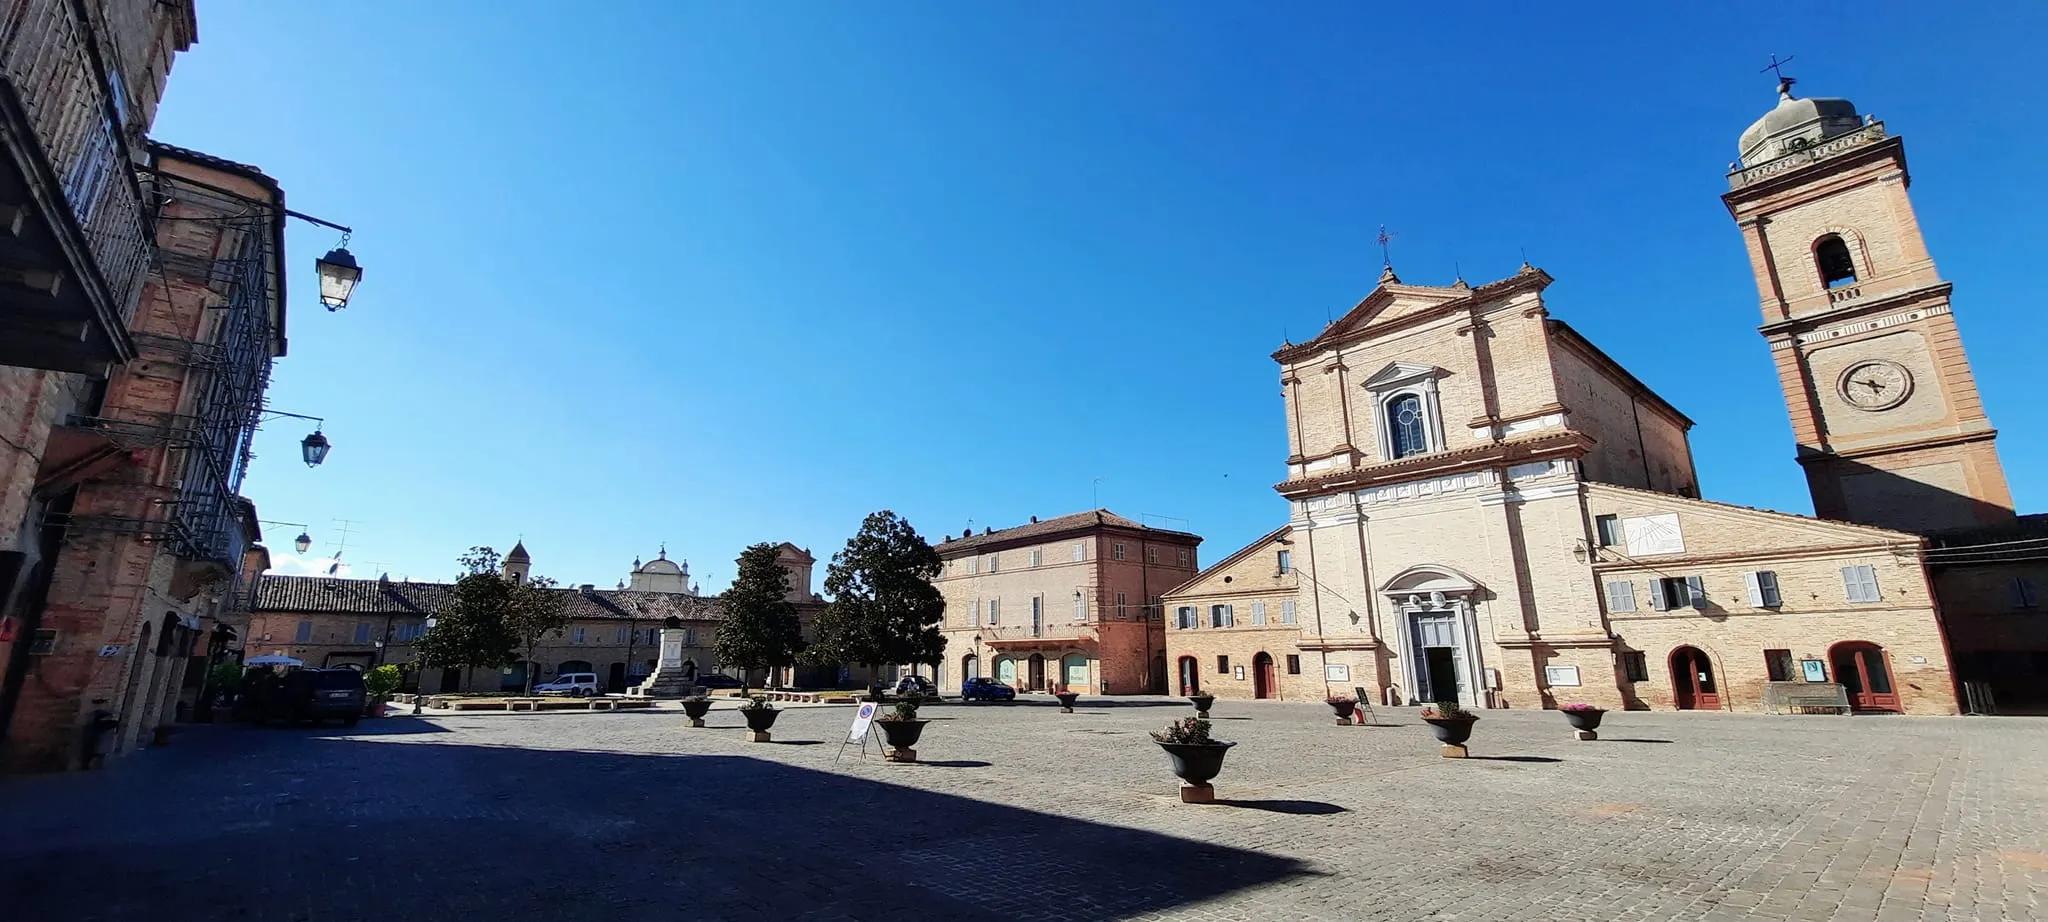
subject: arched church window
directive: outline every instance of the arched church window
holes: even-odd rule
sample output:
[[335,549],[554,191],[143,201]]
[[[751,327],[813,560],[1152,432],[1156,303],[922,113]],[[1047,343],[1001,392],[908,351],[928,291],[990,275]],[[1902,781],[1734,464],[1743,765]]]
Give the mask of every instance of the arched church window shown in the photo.
[[1396,459],[1424,453],[1429,449],[1422,401],[1419,395],[1404,394],[1387,401],[1385,412],[1390,436],[1391,457]]
[[1848,245],[1840,236],[1831,234],[1819,240],[1814,249],[1817,265],[1825,288],[1832,288],[1855,283],[1857,279],[1856,269]]

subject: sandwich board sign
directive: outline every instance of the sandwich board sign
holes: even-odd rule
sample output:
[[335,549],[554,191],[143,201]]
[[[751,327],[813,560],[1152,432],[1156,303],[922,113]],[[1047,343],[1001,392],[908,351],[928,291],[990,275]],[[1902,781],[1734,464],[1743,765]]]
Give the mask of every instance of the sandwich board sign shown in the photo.
[[846,743],[863,742],[868,732],[877,710],[877,704],[873,702],[862,702],[859,707],[848,734]]

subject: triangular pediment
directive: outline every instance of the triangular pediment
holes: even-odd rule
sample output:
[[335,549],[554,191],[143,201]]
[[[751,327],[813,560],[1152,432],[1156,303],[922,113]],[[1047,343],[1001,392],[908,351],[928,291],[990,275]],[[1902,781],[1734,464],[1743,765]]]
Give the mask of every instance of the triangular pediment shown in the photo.
[[1433,366],[1396,361],[1391,363],[1362,382],[1363,387],[1374,389],[1400,382],[1439,375],[1442,370]]
[[1396,283],[1383,283],[1324,331],[1317,339],[1347,335],[1371,327],[1402,320],[1464,298],[1470,290],[1403,285]]

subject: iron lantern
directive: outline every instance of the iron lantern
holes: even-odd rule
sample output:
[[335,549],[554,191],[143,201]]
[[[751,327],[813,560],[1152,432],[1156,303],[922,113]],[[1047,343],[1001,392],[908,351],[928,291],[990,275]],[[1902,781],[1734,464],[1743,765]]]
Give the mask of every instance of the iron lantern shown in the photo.
[[317,430],[302,440],[302,451],[303,459],[308,467],[314,467],[319,465],[323,462],[331,447],[331,443],[320,430]]
[[315,261],[320,287],[320,298],[330,311],[337,311],[347,305],[353,290],[361,278],[362,270],[351,253],[344,247],[337,247]]
[[297,553],[302,555],[306,553],[310,548],[312,541],[308,533],[303,532],[294,540],[294,547]]

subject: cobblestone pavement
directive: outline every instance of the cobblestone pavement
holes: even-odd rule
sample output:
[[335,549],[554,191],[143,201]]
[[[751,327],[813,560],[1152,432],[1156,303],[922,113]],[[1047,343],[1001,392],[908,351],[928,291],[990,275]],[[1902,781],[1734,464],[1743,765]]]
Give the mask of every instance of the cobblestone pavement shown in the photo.
[[1382,710],[1383,728],[1337,728],[1323,705],[1219,701],[1217,735],[1235,740],[1211,807],[1179,804],[1164,756],[1144,735],[1192,709],[1164,699],[1083,700],[1078,714],[1062,715],[1051,702],[931,707],[919,765],[895,765],[838,745],[852,714],[847,706],[787,707],[769,744],[745,744],[739,718],[722,704],[704,729],[689,729],[680,711],[397,717],[346,730],[196,728],[101,772],[0,781],[0,916],[12,922],[161,919],[557,922],[752,919],[1025,920],[2035,920],[2048,914],[2048,721],[2020,718],[1782,717],[1657,713],[1610,714],[1598,742],[1575,742],[1558,713],[1483,711],[1468,760],[1445,760],[1413,710]]

